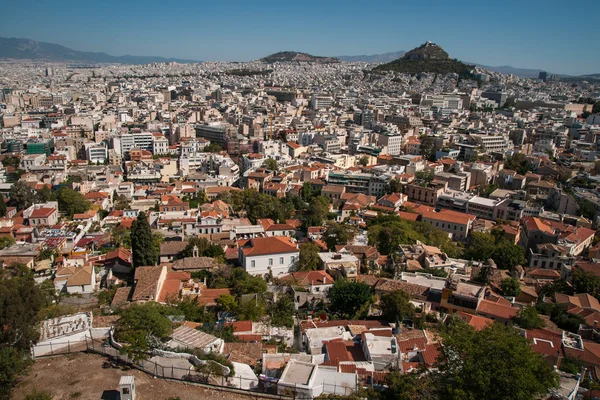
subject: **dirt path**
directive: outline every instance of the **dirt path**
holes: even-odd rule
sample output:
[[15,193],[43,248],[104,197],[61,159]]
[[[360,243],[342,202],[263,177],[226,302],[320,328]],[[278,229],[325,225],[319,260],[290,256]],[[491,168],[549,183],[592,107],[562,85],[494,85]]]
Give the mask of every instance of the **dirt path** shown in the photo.
[[27,376],[23,377],[14,392],[14,400],[21,400],[34,389],[47,391],[54,396],[52,400],[100,400],[109,400],[118,399],[118,384],[121,376],[132,374],[135,378],[137,393],[136,400],[167,400],[171,398],[178,398],[182,400],[200,399],[205,400],[227,399],[238,400],[249,400],[256,397],[245,396],[233,393],[207,389],[183,383],[156,379],[138,370],[125,367],[108,366],[107,359],[99,355],[81,353],[72,355],[37,360]]

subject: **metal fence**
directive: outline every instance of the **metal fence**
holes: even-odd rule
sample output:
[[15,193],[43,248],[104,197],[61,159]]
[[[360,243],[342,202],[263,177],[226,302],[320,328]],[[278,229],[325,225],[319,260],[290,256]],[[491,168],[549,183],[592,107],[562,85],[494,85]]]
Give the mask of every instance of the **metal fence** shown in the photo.
[[68,341],[69,340],[61,342],[39,343],[34,346],[31,350],[31,354],[34,359],[39,358],[60,355],[68,355],[72,353],[77,353],[86,351],[87,349],[86,340]]
[[[114,366],[125,365],[132,367],[158,378],[177,380],[195,384],[213,389],[224,390],[257,397],[277,399],[308,399],[314,397],[305,389],[299,388],[286,385],[280,389],[276,381],[238,377],[228,377],[207,371],[196,370],[191,366],[187,368],[183,368],[172,365],[163,365],[150,360],[137,360],[128,356],[110,345],[107,340],[90,339],[86,337],[84,341],[70,341],[37,345],[32,354],[33,358],[38,358],[84,352],[91,352],[107,357]],[[324,392],[340,395],[351,395],[357,388],[324,383],[323,388]]]
[[172,365],[166,366],[150,360],[136,360],[121,352],[104,341],[94,340],[88,339],[86,343],[86,350],[95,353],[108,357],[111,361],[117,365],[121,363],[135,368],[159,378],[178,380],[196,384],[218,390],[226,390],[246,395],[250,392],[260,397],[266,397],[276,399],[283,399],[296,398],[293,392],[289,395],[278,395],[277,383],[239,377],[227,377],[222,375],[218,375],[205,371],[200,371],[196,370],[191,366],[188,368],[183,368]]

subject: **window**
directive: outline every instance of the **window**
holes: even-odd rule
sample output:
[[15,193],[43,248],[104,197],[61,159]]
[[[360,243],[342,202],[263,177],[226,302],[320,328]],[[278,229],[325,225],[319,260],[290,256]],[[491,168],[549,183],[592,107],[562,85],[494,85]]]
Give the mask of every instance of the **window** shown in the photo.
[[279,264],[284,264],[284,257],[280,257],[279,262],[281,263]]
[[291,256],[290,258],[290,262],[293,263],[295,262],[296,257],[295,256]]
[[252,260],[251,263],[251,268],[255,268],[255,260]]
[[269,266],[272,266],[273,264],[273,259],[271,258],[269,258]]
[[129,388],[125,387],[123,387],[122,390],[122,394],[128,395],[129,393],[130,395],[130,391]]

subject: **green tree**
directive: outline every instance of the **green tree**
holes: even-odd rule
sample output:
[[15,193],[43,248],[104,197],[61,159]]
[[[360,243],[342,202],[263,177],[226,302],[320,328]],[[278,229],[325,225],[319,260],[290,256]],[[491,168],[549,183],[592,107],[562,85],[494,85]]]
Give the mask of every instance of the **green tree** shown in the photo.
[[308,242],[300,244],[299,249],[299,257],[294,268],[298,271],[306,271],[317,270],[320,263],[320,259],[318,255],[320,251],[320,247],[313,243]]
[[6,203],[5,202],[4,197],[0,197],[0,217],[6,217],[7,209]]
[[[404,374],[394,371],[388,373],[385,380],[386,386],[379,394],[380,400],[430,400],[439,399],[439,395],[437,392],[437,387],[434,374],[426,373],[426,370],[418,370],[414,372]],[[375,398],[370,396],[367,398]]]
[[136,220],[133,221],[131,231],[131,240],[132,256],[134,267],[145,266],[151,266],[157,264],[160,249],[156,247],[155,242],[153,239],[152,232],[145,213],[140,211]]
[[433,161],[435,159],[435,155],[434,146],[435,146],[434,139],[432,136],[424,135],[420,137],[420,147],[422,156],[427,160]]
[[511,270],[518,265],[523,265],[526,261],[524,248],[514,244],[502,238],[496,245],[492,257],[499,269]]
[[513,170],[518,173],[523,175],[532,170],[532,167],[527,160],[525,155],[521,153],[516,153],[512,155],[514,156],[508,158],[504,163],[504,168],[509,170]]
[[528,340],[522,337],[518,331],[512,327],[496,323],[491,324],[479,331],[458,318],[442,333],[443,343],[441,356],[438,365],[439,388],[441,393],[441,398],[455,399],[522,400],[533,400],[547,394],[548,389],[558,386],[558,377],[540,355],[533,351]]
[[468,259],[479,260],[484,260],[490,259],[494,255],[495,247],[495,241],[494,237],[490,234],[479,232],[472,232],[469,239],[469,243],[465,250],[464,256]]
[[222,311],[232,313],[236,313],[237,311],[237,302],[234,296],[233,296],[229,294],[222,294],[216,299],[216,303],[220,311]]
[[312,185],[310,182],[304,182],[302,187],[301,196],[302,199],[307,202],[313,197],[314,193]]
[[12,245],[15,244],[15,241],[13,237],[11,236],[3,235],[5,236],[0,236],[0,249],[3,249]]
[[402,193],[402,185],[400,181],[396,179],[392,179],[387,185],[386,187],[386,191],[388,194],[395,193]]
[[131,248],[131,233],[129,229],[123,227],[120,225],[111,230],[110,235],[111,233],[111,239],[112,243],[119,247]]
[[35,281],[32,272],[26,266],[17,264],[9,270],[0,271],[0,327],[4,327],[0,331],[0,399],[9,399],[11,390],[16,381],[17,376],[22,373],[30,363],[30,346],[38,341],[40,334],[39,326],[41,310],[49,304],[50,299],[47,292],[43,290]]
[[358,162],[358,164],[364,167],[366,167],[368,165],[369,161],[369,157],[365,155],[361,156]]
[[225,254],[221,246],[215,245],[211,243],[205,238],[200,238],[194,237],[189,240],[186,246],[177,256],[177,258],[193,257],[193,251],[195,246],[198,251],[198,255],[201,257],[223,257]]
[[277,301],[271,304],[268,311],[271,317],[271,325],[278,327],[282,326],[291,327],[294,325],[294,316],[296,311],[293,299],[289,295],[285,295],[280,297]]
[[328,199],[323,196],[317,196],[311,198],[309,202],[309,206],[307,211],[305,217],[304,223],[305,227],[316,226],[321,226],[328,216],[329,212],[329,208],[330,204]]
[[204,152],[211,153],[218,153],[222,151],[223,151],[223,147],[217,143],[213,142],[212,141],[209,145],[205,146],[204,151]]
[[269,170],[277,171],[279,168],[277,161],[275,159],[268,157],[263,164],[263,167],[267,168]]
[[78,213],[82,213],[90,209],[90,204],[81,193],[71,189],[64,187],[56,192],[56,198],[58,202],[59,210],[70,217],[73,217],[73,215]]
[[16,169],[20,167],[20,159],[18,156],[14,155],[9,155],[11,156],[6,156],[2,159],[2,163],[4,167],[12,167]]
[[244,301],[239,300],[236,316],[237,320],[250,320],[257,321],[264,317],[265,313],[265,309],[264,302],[257,295],[252,299],[247,299]]
[[345,245],[354,239],[356,231],[351,225],[335,223],[330,223],[327,228],[323,235],[322,239],[326,243],[329,250],[334,251],[336,245]]
[[208,203],[209,201],[205,190],[204,189],[200,189],[197,193],[197,199],[198,205],[202,205]]
[[542,328],[546,325],[544,321],[539,315],[536,308],[533,306],[529,306],[524,309],[520,310],[515,320],[515,321],[521,328],[526,329],[537,329]]
[[50,201],[55,200],[55,196],[48,185],[44,185],[41,189],[37,190],[36,195],[36,202],[44,203]]
[[344,318],[348,318],[352,319],[358,316],[366,313],[368,307],[371,303],[373,294],[371,287],[365,283],[349,281],[344,279],[337,279],[328,294],[330,301],[330,308],[332,312]]
[[265,281],[262,277],[257,276],[253,276],[247,273],[244,269],[240,268],[234,268],[232,274],[231,280],[233,283],[231,291],[235,296],[240,296],[246,294],[258,294],[263,293],[267,291],[267,285]]
[[511,296],[515,297],[519,295],[521,291],[520,284],[519,280],[515,278],[506,278],[501,282],[500,287],[501,285],[502,294],[505,296]]
[[162,306],[155,303],[150,302],[140,305],[134,304],[127,308],[121,311],[121,317],[118,322],[115,332],[116,339],[124,345],[124,350],[132,356],[138,359],[145,358],[145,352],[151,349],[153,345],[152,339],[159,341],[166,338],[171,332],[171,322],[163,313]]
[[126,196],[122,195],[117,195],[114,200],[113,205],[113,209],[116,210],[123,210],[128,209],[131,207],[131,203],[129,199]]
[[23,181],[19,181],[11,185],[9,193],[9,205],[16,207],[19,211],[30,207],[34,203],[35,199],[34,193],[30,187]]
[[571,278],[571,283],[576,294],[577,293],[587,293],[593,296],[598,297],[600,293],[600,277],[596,276],[593,272],[584,270],[580,268],[576,267],[572,269]]
[[392,322],[399,321],[401,322],[404,319],[413,317],[415,313],[415,307],[410,301],[410,295],[402,290],[399,290],[384,294],[381,297],[380,304],[383,314],[387,320]]

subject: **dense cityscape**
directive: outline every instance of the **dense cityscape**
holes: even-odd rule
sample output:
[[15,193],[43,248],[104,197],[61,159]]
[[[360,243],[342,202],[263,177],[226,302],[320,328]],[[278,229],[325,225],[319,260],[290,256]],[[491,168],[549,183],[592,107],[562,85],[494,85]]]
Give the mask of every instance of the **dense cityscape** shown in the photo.
[[428,41],[389,63],[349,62],[286,51],[251,62],[228,62],[123,64],[9,59],[0,61],[0,131],[1,135],[0,204],[0,399],[190,399],[195,398],[466,399],[600,399],[600,189],[600,78],[567,77],[541,72],[537,78],[508,75],[456,61],[439,46]]

